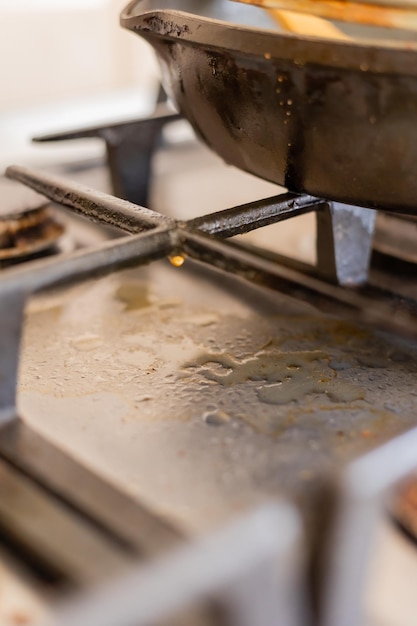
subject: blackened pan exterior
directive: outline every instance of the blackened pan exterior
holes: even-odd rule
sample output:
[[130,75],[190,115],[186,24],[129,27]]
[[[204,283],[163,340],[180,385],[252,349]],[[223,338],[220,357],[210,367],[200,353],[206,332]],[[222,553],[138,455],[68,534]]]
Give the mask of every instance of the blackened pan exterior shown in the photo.
[[165,88],[177,103],[179,108],[205,142],[229,163],[267,180],[280,184],[293,191],[362,206],[407,212],[417,212],[417,51],[413,49],[340,42],[327,42],[284,35],[266,30],[238,26],[180,11],[151,8],[172,3],[143,0],[130,4],[121,16],[122,25],[147,39],[157,51],[161,63]]

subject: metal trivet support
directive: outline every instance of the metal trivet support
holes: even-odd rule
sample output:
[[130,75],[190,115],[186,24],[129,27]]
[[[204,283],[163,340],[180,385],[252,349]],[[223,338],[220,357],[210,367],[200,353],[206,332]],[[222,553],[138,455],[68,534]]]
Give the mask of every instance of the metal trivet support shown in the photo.
[[162,133],[165,126],[180,119],[181,115],[173,111],[166,103],[160,102],[152,116],[116,123],[105,124],[42,136],[34,137],[33,141],[37,143],[47,143],[89,138],[97,138],[105,141],[108,163],[110,170],[112,186],[114,195],[142,206],[149,206],[150,187],[152,162],[155,151],[161,141]]
[[[103,572],[121,572],[119,583],[88,595],[57,612],[56,624],[88,623],[92,626],[143,624],[166,618],[172,612],[203,598],[216,598],[233,626],[274,626],[278,615],[283,626],[298,626],[308,618],[298,612],[305,593],[304,563],[300,557],[301,530],[297,511],[285,502],[252,514],[206,539],[180,546],[181,533],[92,474],[35,434],[17,415],[16,388],[23,313],[27,297],[40,290],[109,273],[122,268],[144,264],[163,257],[183,255],[322,307],[382,328],[417,336],[413,303],[403,302],[399,308],[381,293],[379,299],[374,288],[371,298],[364,290],[349,290],[277,263],[244,246],[224,239],[310,211],[335,211],[327,203],[308,196],[286,194],[182,223],[128,202],[37,172],[12,166],[7,175],[92,220],[118,227],[131,234],[89,250],[31,263],[27,266],[3,271],[0,283],[0,454],[2,458],[0,529],[14,534],[22,545],[33,539],[32,522],[21,509],[16,511],[6,495],[17,489],[38,506],[40,520],[41,555],[57,577],[80,588],[103,583]],[[323,508],[323,526],[326,545],[320,556],[326,574],[320,592],[317,623],[326,626],[349,626],[360,623],[362,607],[360,593],[374,526],[390,488],[415,467],[416,429],[349,465],[338,477],[330,494],[331,504]],[[56,546],[51,538],[56,523],[85,546],[85,554],[94,553],[98,557],[88,563],[72,558],[73,544]],[[144,556],[161,556],[136,572],[133,565]],[[198,615],[206,624],[210,610]],[[130,574],[123,575],[124,568],[134,568]]]

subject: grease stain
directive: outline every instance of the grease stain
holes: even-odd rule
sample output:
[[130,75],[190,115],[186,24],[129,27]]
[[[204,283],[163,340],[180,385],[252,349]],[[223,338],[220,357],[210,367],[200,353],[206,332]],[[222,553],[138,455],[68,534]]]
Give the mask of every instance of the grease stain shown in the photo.
[[338,380],[337,373],[329,367],[329,357],[323,352],[318,350],[297,352],[261,351],[252,357],[240,360],[224,353],[200,355],[197,361],[201,368],[201,372],[207,380],[227,386],[231,386],[253,382],[263,383],[255,388],[259,401],[268,404],[283,405],[299,401],[310,395],[317,394],[324,394],[333,402],[352,402],[365,399],[365,392],[363,388],[352,383]]
[[127,282],[118,286],[114,294],[115,299],[125,305],[124,311],[127,312],[136,311],[150,307],[153,303],[150,298],[148,286],[146,283],[131,282]]

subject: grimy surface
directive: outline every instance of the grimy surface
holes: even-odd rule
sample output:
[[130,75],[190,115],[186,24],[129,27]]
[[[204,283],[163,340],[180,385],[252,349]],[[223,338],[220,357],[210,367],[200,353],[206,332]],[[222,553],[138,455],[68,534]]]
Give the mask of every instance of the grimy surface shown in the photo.
[[[321,474],[331,475],[347,461],[414,424],[415,349],[344,323],[326,319],[311,308],[290,303],[287,299],[198,268],[187,261],[181,269],[174,269],[167,262],[37,298],[28,308],[19,390],[19,406],[24,419],[40,433],[145,503],[191,532],[200,533],[250,505],[292,491],[305,510],[311,510],[309,497]],[[182,220],[276,194],[278,188],[225,166],[206,150],[187,145],[169,155],[162,152],[156,157],[157,182],[154,186],[152,207]],[[390,574],[381,582],[379,576],[371,597],[380,623],[397,624],[399,611],[414,601],[415,556],[404,539],[387,523],[388,568],[378,556],[374,570]],[[245,235],[253,243],[313,263],[315,226],[313,215],[306,215]],[[87,171],[82,182],[108,191],[103,170],[98,171],[98,180]],[[94,231],[93,243],[87,235],[93,226],[82,224],[87,246],[101,241],[102,233]]]
[[416,424],[417,397],[415,386],[417,363],[416,347],[317,313],[312,307],[302,306],[277,295],[200,268],[189,261],[179,270],[164,261],[141,270],[131,271],[38,298],[31,303],[25,332],[19,394],[20,411],[29,424],[80,460],[191,532],[202,532],[247,507],[283,493],[292,495],[308,512],[310,496],[323,475],[332,476],[345,462]]

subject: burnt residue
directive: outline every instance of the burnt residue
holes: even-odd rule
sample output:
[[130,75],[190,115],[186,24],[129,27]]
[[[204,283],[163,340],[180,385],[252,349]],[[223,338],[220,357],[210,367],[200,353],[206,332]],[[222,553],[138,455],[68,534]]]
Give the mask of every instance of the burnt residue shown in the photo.
[[[207,82],[205,78],[200,77],[200,85],[206,95],[214,105],[217,112],[224,124],[227,131],[240,133],[244,127],[242,120],[244,118],[249,102],[256,108],[257,106],[255,95],[252,91],[253,82],[245,70],[240,70],[235,58],[232,55],[220,54],[207,50],[207,64],[210,69],[215,82],[218,85],[216,90],[211,89],[207,91]],[[224,97],[224,92],[226,88],[226,84],[231,97],[230,99]]]
[[310,107],[322,107],[326,106],[327,92],[330,86],[342,84],[347,96],[351,95],[351,88],[344,76],[340,72],[330,71],[319,66],[311,66],[306,76],[306,94],[307,102]]
[[285,133],[284,127],[277,124],[266,126],[265,109],[276,108],[278,115],[278,104],[274,93],[270,87],[275,79],[273,65],[266,74],[256,59],[249,59],[243,54],[236,54],[206,48],[198,52],[201,60],[196,76],[200,101],[199,112],[204,112],[204,121],[199,115],[199,125],[204,127],[204,134],[210,138],[209,142],[223,157],[226,161],[241,168],[283,184],[282,175],[285,145],[282,139]]
[[64,231],[63,226],[56,221],[49,208],[45,207],[34,211],[27,212],[20,216],[16,215],[12,218],[5,220],[0,220],[0,261],[5,261],[26,256],[39,251],[47,249],[55,244]]
[[145,17],[144,20],[145,26],[141,25],[141,30],[145,32],[153,32],[163,36],[170,36],[181,37],[186,34],[190,34],[191,30],[187,24],[179,24],[171,20],[163,20],[160,16],[154,15],[149,17]]
[[[308,112],[305,106],[303,96],[306,90],[306,76],[307,72],[303,68],[297,72],[291,72],[283,83],[279,83],[280,87],[280,102],[288,103],[290,101],[291,105],[285,112],[287,118],[283,123],[288,126],[285,135],[287,143],[285,173],[285,185],[287,188],[297,192],[303,192],[305,184],[305,174],[307,165],[306,160],[308,153],[306,143],[306,132],[309,122]],[[287,86],[285,92],[285,97],[283,99],[282,87]],[[278,78],[282,75],[278,73]]]

